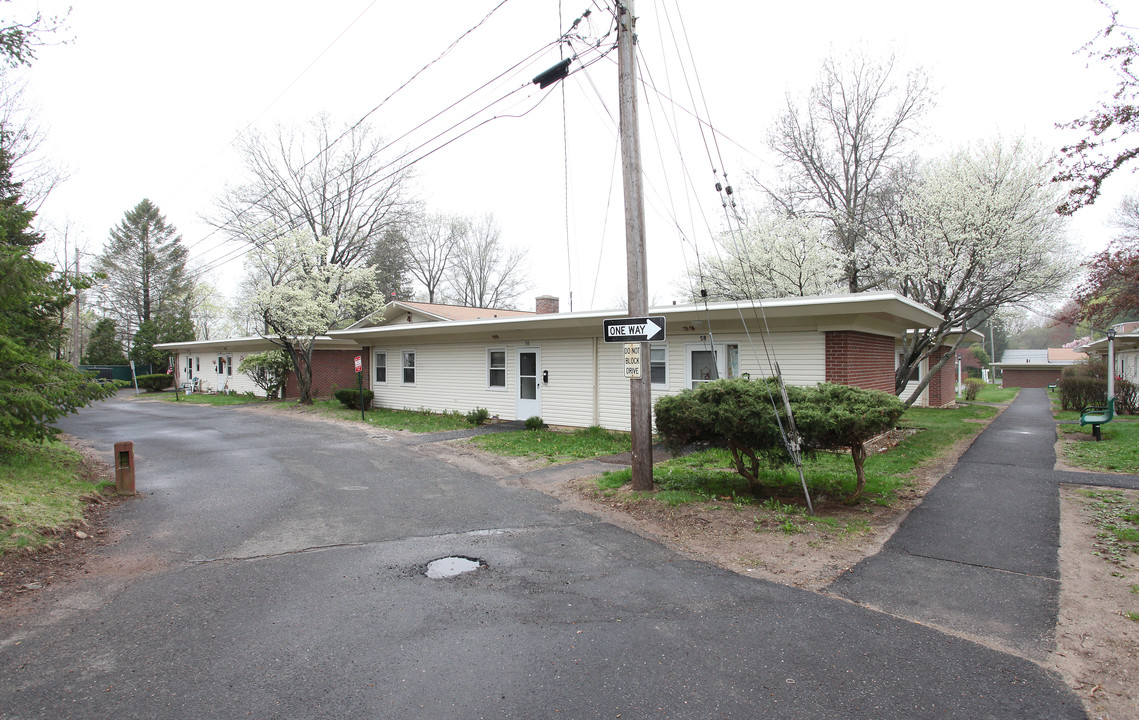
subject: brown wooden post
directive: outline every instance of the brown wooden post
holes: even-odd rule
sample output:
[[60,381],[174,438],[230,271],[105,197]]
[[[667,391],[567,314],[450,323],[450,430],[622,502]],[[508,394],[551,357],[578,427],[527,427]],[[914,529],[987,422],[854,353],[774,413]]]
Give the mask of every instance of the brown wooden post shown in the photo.
[[133,442],[129,441],[115,442],[114,449],[114,460],[116,491],[120,494],[135,495],[135,475]]

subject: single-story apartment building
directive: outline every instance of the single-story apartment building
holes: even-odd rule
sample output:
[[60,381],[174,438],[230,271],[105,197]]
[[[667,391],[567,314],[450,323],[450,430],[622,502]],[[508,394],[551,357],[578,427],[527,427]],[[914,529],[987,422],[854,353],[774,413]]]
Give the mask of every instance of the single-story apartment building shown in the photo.
[[[541,296],[535,312],[494,310],[397,301],[346,329],[333,331],[319,341],[313,358],[315,395],[326,396],[336,387],[355,386],[354,359],[360,355],[368,387],[375,393],[375,406],[464,412],[480,407],[505,420],[538,416],[551,425],[629,430],[629,383],[624,374],[624,343],[605,341],[603,320],[623,317],[623,310],[559,312],[557,297]],[[651,309],[648,315],[665,317],[665,337],[649,346],[649,357],[643,360],[654,398],[719,378],[770,376],[777,365],[788,383],[804,385],[833,382],[893,392],[902,339],[908,330],[935,327],[942,319],[930,309],[895,293],[880,292],[750,301],[670,305]],[[251,380],[237,378],[236,366],[244,355],[274,347],[262,337],[162,345],[178,354],[175,367],[184,375],[192,364],[207,389],[254,389]],[[954,365],[950,361],[922,393],[919,405],[944,406],[954,402]],[[943,346],[913,377],[919,379],[951,348]]]
[[[176,382],[180,387],[195,382],[201,392],[216,393],[234,391],[240,393],[261,391],[254,381],[238,370],[245,356],[281,348],[272,340],[258,335],[232,338],[156,344],[156,348],[173,352]],[[338,388],[356,387],[354,358],[361,355],[361,347],[351,340],[321,336],[315,339],[313,355],[313,393],[319,397],[329,396]],[[393,301],[363,322],[379,324],[432,322],[535,315],[535,312],[474,308],[413,302]],[[285,397],[296,397],[300,394],[295,375],[290,373],[284,392]],[[364,355],[361,359],[367,373],[369,360]],[[538,298],[540,309],[544,298]]]
[[[370,361],[368,384],[378,406],[465,412],[481,406],[504,420],[542,416],[548,424],[579,427],[598,425],[613,429],[629,429],[629,381],[625,378],[623,342],[605,342],[603,320],[623,317],[623,311],[557,312],[556,298],[539,298],[539,312],[514,316],[419,322],[398,306],[328,336],[355,341]],[[770,376],[777,364],[788,383],[804,385],[835,382],[892,392],[902,338],[908,329],[934,327],[942,320],[935,312],[895,293],[864,293],[770,300],[672,305],[650,309],[649,315],[665,318],[665,339],[651,344],[645,364],[655,399],[718,378]],[[952,363],[924,391],[921,404],[939,406],[954,402]]]

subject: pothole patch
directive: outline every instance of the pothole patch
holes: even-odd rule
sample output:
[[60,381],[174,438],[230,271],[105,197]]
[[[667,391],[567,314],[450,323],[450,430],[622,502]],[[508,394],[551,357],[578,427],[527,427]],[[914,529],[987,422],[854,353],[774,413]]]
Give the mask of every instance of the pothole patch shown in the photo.
[[479,559],[462,556],[451,556],[434,560],[427,565],[426,576],[432,579],[442,579],[454,577],[462,574],[475,571],[488,566]]

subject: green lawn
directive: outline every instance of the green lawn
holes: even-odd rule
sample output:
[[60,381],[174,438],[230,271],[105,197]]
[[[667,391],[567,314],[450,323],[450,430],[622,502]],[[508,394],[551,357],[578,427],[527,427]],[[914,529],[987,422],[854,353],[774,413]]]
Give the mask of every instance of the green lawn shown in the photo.
[[[888,505],[895,501],[897,490],[911,483],[910,473],[916,468],[937,458],[959,440],[977,435],[985,427],[981,421],[993,417],[998,410],[984,405],[967,405],[952,409],[910,408],[901,420],[901,427],[918,430],[891,450],[868,457],[865,462],[866,484],[863,494],[867,502]],[[735,472],[727,450],[712,449],[657,464],[654,468],[654,480],[663,493],[656,493],[659,500],[673,504],[727,498],[737,503],[752,504],[760,501],[750,494],[746,481]],[[804,461],[804,476],[813,497],[842,498],[853,492],[855,484],[853,461],[848,453],[820,453]],[[765,470],[761,479],[775,497],[794,497],[802,495],[798,474],[792,466]],[[606,473],[598,480],[598,487],[603,490],[621,487],[631,479],[631,470],[623,469]]]
[[65,445],[54,441],[41,444],[22,442],[0,441],[0,553],[18,549],[30,549],[50,544],[55,536],[79,524],[83,517],[87,497],[99,492],[111,482],[94,484],[78,478],[80,455]]
[[1057,425],[1058,430],[1076,441],[1063,444],[1064,460],[1070,465],[1088,470],[1134,474],[1139,474],[1139,422],[1129,421],[1113,421],[1100,427],[1103,441],[1097,442],[1091,439],[1091,426],[1067,425]]
[[[366,423],[381,427],[407,430],[413,432],[431,432],[470,428],[462,413],[439,414],[421,410],[398,410],[378,408],[365,411]],[[246,395],[216,395],[197,393],[183,396],[177,401],[218,406],[227,405],[271,404],[280,407],[298,407],[295,400],[278,400],[268,401],[263,398]],[[314,412],[325,416],[360,422],[361,414],[359,410],[348,409],[336,400],[317,400],[312,407]],[[164,401],[175,402],[174,393],[162,393],[159,397]]]
[[[218,406],[229,405],[241,405],[270,402],[282,404],[282,401],[268,401],[264,398],[245,394],[233,395],[217,395],[201,393],[186,394],[179,392],[176,399],[174,392],[165,392],[158,394],[148,394],[153,397],[169,402],[187,402],[193,404],[201,404]],[[291,404],[295,401],[283,401]],[[143,397],[149,396],[144,392]]]
[[[419,433],[466,429],[471,427],[463,414],[457,412],[440,414],[422,410],[399,410],[383,408],[378,408],[365,411],[366,423],[380,427]],[[322,415],[360,422],[361,418],[361,411],[349,409],[336,400],[317,400],[312,407]]]
[[1020,387],[1003,387],[993,384],[988,384],[985,389],[980,391],[976,399],[977,402],[1003,404],[1011,403],[1020,391]]
[[544,458],[550,462],[560,462],[622,453],[631,451],[631,443],[629,434],[604,430],[598,427],[567,432],[548,430],[526,430],[473,437],[471,442],[490,452],[503,455]]

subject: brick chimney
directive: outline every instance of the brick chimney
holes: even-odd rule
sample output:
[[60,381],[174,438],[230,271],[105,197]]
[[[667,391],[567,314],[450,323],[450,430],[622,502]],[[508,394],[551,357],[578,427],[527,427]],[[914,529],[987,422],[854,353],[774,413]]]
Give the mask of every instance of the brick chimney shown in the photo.
[[536,297],[536,314],[555,314],[559,312],[559,298],[551,295],[544,295]]

